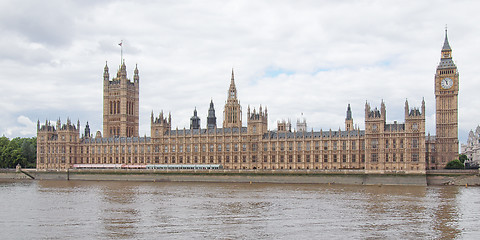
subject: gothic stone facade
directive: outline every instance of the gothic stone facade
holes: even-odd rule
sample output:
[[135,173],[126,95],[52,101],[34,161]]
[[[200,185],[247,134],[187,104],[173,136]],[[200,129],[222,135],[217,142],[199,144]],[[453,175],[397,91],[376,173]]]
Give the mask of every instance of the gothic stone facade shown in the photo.
[[451,57],[451,50],[446,36],[441,59],[435,78],[435,83],[437,122],[437,136],[425,136],[425,102],[418,108],[410,108],[407,100],[405,104],[405,118],[403,123],[386,123],[386,104],[381,102],[380,109],[371,107],[369,103],[365,103],[365,130],[354,128],[351,109],[348,105],[345,122],[346,130],[294,131],[284,122],[278,122],[278,130],[268,130],[268,108],[247,109],[247,126],[242,126],[242,109],[237,96],[233,71],[224,112],[223,127],[217,127],[213,102],[210,103],[207,125],[205,129],[198,127],[200,120],[194,117],[190,129],[171,129],[171,114],[165,117],[162,111],[157,116],[151,115],[151,137],[138,137],[138,86],[139,82],[138,69],[135,69],[133,84],[126,77],[126,70],[124,62],[120,67],[116,78],[109,80],[107,65],[104,74],[104,129],[103,136],[99,131],[94,138],[90,133],[88,122],[84,134],[80,136],[80,122],[76,126],[68,120],[64,125],[58,120],[56,126],[52,126],[47,120],[44,125],[37,124],[37,169],[69,169],[75,164],[118,164],[137,165],[160,164],[220,164],[225,169],[290,169],[334,171],[341,169],[356,169],[363,172],[390,173],[400,172],[411,173],[425,173],[426,169],[442,168],[458,151],[457,118],[458,73]]
[[461,150],[462,154],[465,154],[468,158],[468,160],[467,160],[469,164],[474,164],[479,165],[480,163],[480,126],[477,126],[477,127],[474,133],[473,130],[470,131],[468,137],[467,144],[462,144],[461,146]]

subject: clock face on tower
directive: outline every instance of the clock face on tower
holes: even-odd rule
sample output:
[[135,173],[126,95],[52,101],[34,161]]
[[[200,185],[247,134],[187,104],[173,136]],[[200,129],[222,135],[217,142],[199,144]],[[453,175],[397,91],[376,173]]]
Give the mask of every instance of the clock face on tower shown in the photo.
[[453,85],[453,80],[450,78],[444,78],[443,80],[442,78],[441,85],[443,89],[450,89]]

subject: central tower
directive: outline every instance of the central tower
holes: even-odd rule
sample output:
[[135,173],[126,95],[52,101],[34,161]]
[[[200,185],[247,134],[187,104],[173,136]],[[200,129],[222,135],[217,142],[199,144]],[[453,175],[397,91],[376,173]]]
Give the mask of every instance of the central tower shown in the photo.
[[439,168],[444,168],[447,162],[458,158],[458,102],[459,80],[459,74],[456,66],[452,59],[452,50],[449,44],[447,34],[447,30],[445,30],[445,38],[442,50],[441,51],[441,59],[436,71],[435,78],[436,117],[436,149],[439,162]]
[[117,76],[111,80],[109,80],[109,70],[106,63],[104,70],[103,101],[103,137],[112,137],[116,136],[121,137],[129,137],[138,136],[139,122],[139,81],[138,68],[136,67],[134,71],[134,81],[132,82],[127,77],[125,61],[123,61],[117,73]]
[[234,72],[232,68],[232,73],[230,86],[228,92],[228,96],[226,104],[225,103],[224,113],[223,128],[241,128],[242,126],[242,112],[240,104],[237,98],[237,93],[234,80]]

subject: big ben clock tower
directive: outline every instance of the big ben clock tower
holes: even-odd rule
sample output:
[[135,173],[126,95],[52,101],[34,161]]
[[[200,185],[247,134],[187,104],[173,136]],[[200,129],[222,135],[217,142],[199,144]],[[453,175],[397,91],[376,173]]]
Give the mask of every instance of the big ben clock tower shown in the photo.
[[447,34],[447,30],[445,30],[445,38],[442,50],[441,51],[441,59],[436,71],[435,78],[436,119],[436,147],[437,157],[436,168],[444,168],[447,162],[458,158],[458,102],[459,80],[459,74],[456,66],[452,59],[452,50],[449,44]]

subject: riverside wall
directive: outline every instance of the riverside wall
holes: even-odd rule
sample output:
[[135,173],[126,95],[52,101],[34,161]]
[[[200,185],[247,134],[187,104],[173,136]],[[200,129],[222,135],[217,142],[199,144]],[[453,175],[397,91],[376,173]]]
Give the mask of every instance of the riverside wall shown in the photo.
[[473,170],[427,170],[427,185],[445,185],[466,186],[480,186],[480,180],[479,169]]
[[0,170],[0,179],[11,179],[60,180],[112,181],[138,181],[161,182],[222,182],[245,183],[288,183],[311,184],[337,184],[360,185],[405,185],[420,186],[435,185],[480,186],[480,178],[478,170],[450,171],[452,170],[429,171],[425,174],[371,174],[355,171],[321,172],[275,171],[211,170],[193,170],[189,171],[185,170],[180,171],[164,170],[127,170],[123,169],[113,170],[80,170],[58,171],[37,171],[34,169],[24,169],[22,172]]
[[[103,181],[123,181],[178,182],[223,182],[246,183],[284,183],[319,184],[337,184],[360,185],[409,185],[426,186],[427,182],[425,176],[421,174],[366,174],[362,172],[352,171],[341,171],[330,173],[321,172],[277,171],[255,171],[233,170],[194,170],[188,171],[184,170],[180,171],[152,170],[129,170],[119,169],[117,170],[80,170],[58,171],[46,171],[26,170],[27,173],[36,180],[80,180]],[[21,173],[6,173],[0,172],[0,179],[31,179],[27,176],[23,177]]]

